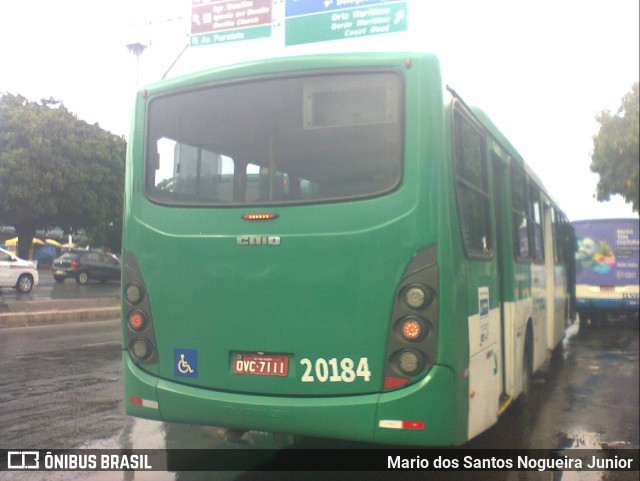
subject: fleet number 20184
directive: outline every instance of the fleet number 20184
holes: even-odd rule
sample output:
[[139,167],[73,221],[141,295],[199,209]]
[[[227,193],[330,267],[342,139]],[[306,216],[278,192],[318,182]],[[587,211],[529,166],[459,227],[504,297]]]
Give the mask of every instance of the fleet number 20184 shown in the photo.
[[357,362],[350,358],[344,358],[340,359],[336,358],[327,359],[321,358],[316,359],[315,362],[308,358],[304,358],[299,362],[304,368],[304,372],[301,379],[302,382],[344,382],[351,383],[361,378],[366,382],[370,382],[371,372],[368,365],[368,358],[360,358]]

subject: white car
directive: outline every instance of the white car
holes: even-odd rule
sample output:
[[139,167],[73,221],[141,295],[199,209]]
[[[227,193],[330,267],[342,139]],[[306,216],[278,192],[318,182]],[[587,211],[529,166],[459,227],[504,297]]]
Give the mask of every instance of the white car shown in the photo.
[[35,262],[24,260],[1,248],[0,249],[0,287],[7,287],[16,288],[19,293],[26,293],[30,292],[32,288],[38,284],[39,278]]

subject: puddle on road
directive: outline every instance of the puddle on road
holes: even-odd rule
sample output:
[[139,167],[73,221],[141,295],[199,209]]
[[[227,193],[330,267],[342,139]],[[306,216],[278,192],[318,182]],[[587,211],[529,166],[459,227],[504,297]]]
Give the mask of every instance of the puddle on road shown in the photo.
[[[632,448],[631,443],[624,441],[605,441],[599,433],[578,430],[571,434],[563,433],[558,433],[558,445],[565,448],[568,451],[573,449],[588,450],[617,449],[627,449]],[[553,480],[572,481],[606,481],[612,473],[609,471],[564,471],[559,473],[560,477]],[[629,479],[634,479],[634,472],[627,472]],[[624,458],[624,451],[620,451],[619,458]],[[591,463],[590,458],[584,461]],[[626,477],[621,479],[627,479]]]

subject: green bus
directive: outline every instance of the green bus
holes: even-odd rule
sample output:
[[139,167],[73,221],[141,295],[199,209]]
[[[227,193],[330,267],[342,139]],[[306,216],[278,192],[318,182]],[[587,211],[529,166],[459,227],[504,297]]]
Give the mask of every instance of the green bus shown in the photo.
[[437,57],[420,53],[374,53],[287,57],[218,68],[159,83],[139,91],[128,150],[123,241],[123,353],[126,413],[158,420],[381,443],[444,446],[462,444],[494,424],[512,400],[528,397],[532,375],[561,340],[572,309],[572,264],[575,244],[566,218],[516,151],[482,111],[468,107],[454,91],[443,85]]

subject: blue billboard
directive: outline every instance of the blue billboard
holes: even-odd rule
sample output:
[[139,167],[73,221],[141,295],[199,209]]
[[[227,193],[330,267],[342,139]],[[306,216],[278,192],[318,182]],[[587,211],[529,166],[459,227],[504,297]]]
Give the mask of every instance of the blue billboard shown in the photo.
[[588,284],[602,286],[616,286],[632,284],[639,284],[639,242],[638,221],[633,219],[601,219],[597,220],[576,221],[572,223],[575,229],[578,244],[576,256],[577,284]]

